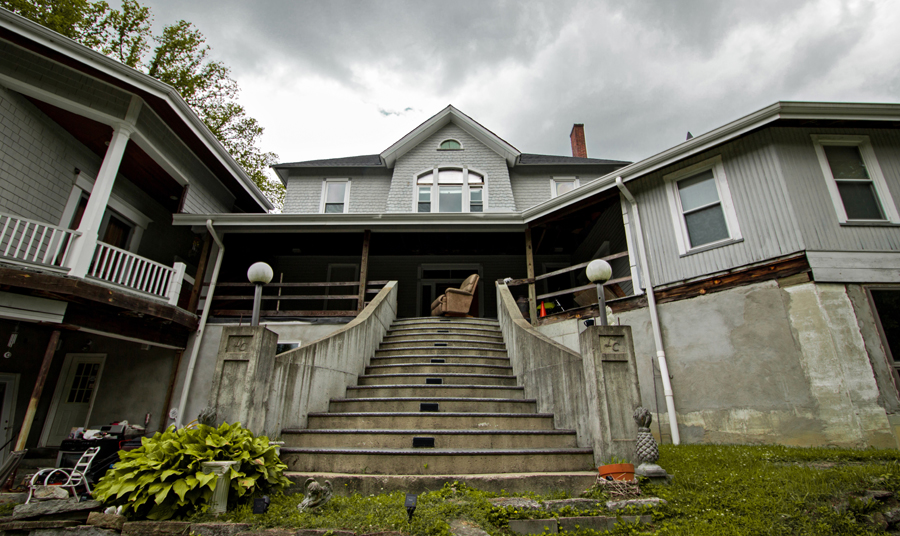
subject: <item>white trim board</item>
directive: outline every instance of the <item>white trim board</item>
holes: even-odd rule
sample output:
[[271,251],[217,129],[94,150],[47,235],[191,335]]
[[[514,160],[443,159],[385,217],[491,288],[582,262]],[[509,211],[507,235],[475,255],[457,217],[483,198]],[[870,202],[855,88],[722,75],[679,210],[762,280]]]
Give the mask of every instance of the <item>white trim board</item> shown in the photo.
[[822,251],[808,251],[806,255],[815,281],[820,282],[847,283],[895,283],[900,281],[900,252],[844,252]]

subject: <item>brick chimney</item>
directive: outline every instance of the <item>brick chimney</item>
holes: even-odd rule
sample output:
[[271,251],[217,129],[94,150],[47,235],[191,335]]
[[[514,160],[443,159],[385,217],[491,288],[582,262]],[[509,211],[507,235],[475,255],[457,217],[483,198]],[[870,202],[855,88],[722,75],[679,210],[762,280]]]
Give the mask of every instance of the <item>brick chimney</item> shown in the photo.
[[587,158],[587,154],[585,142],[584,128],[584,124],[574,124],[570,136],[573,157]]

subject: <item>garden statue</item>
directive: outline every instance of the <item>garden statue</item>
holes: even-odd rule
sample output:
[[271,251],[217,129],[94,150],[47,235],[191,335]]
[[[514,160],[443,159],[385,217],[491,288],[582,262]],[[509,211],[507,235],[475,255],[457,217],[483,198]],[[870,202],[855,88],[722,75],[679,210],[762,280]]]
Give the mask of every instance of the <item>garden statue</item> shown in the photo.
[[305,497],[298,507],[300,512],[312,511],[322,506],[330,500],[333,495],[332,483],[326,479],[324,486],[320,485],[314,478],[307,478],[305,485]]
[[637,440],[635,448],[635,458],[642,463],[635,470],[635,475],[645,477],[655,481],[667,482],[670,478],[666,471],[656,464],[659,458],[659,451],[655,440],[650,431],[650,425],[652,421],[652,416],[649,410],[639,406],[635,411],[633,416],[638,428]]

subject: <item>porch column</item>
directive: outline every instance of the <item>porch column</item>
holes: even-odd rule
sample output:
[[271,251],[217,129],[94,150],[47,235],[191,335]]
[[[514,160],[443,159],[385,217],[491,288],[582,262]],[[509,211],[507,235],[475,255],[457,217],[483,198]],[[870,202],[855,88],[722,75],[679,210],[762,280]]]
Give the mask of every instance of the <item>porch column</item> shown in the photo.
[[67,261],[67,265],[70,269],[70,275],[77,277],[83,277],[87,274],[98,240],[99,230],[109,198],[126,146],[133,131],[133,127],[124,124],[117,127],[114,131],[83,215],[78,231],[82,233],[74,242]]
[[525,228],[526,254],[526,266],[527,270],[526,277],[531,281],[528,285],[529,312],[531,324],[536,326],[538,321],[537,314],[536,294],[534,280],[535,275],[534,264],[532,238],[531,227]]
[[358,290],[358,312],[362,312],[365,306],[367,282],[368,261],[371,231],[367,229],[364,232],[363,247],[362,251],[359,278],[360,282]]

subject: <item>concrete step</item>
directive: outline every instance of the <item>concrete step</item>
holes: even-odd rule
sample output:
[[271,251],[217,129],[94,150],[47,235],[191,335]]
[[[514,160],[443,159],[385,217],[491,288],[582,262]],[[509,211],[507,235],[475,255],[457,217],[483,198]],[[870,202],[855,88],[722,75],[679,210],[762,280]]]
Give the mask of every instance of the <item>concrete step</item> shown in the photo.
[[374,357],[387,357],[407,355],[431,355],[439,357],[443,355],[466,355],[476,357],[484,356],[493,357],[508,357],[505,347],[501,349],[493,349],[477,348],[462,346],[446,346],[442,347],[428,346],[424,347],[406,346],[400,348],[380,349],[376,350]]
[[416,325],[424,323],[450,323],[460,325],[472,325],[499,326],[498,320],[494,319],[474,317],[438,317],[429,316],[425,317],[412,317],[399,319],[395,319],[392,326],[397,326]]
[[338,398],[330,400],[329,413],[385,412],[440,412],[459,413],[464,412],[487,413],[536,413],[536,402],[532,400],[505,398],[469,398],[435,397],[424,398],[408,397],[379,397],[375,398]]
[[501,366],[509,366],[509,358],[503,357],[476,356],[444,354],[440,356],[430,355],[421,355],[411,354],[391,357],[378,357],[370,359],[370,366],[376,366],[411,363],[440,363],[483,364]]
[[311,471],[340,472],[361,471],[367,474],[408,474],[415,475],[438,474],[476,474],[489,472],[545,472],[582,471],[593,467],[593,456],[591,448],[550,449],[324,449],[286,447],[281,449],[281,458],[290,471]]
[[420,438],[419,442],[427,444],[429,439],[433,440],[434,448],[447,449],[466,448],[470,449],[559,448],[576,448],[576,435],[574,431],[564,430],[494,430],[490,431],[474,430],[327,430],[286,429],[281,432],[286,447],[317,448],[374,448],[406,449],[414,447],[413,438]]
[[303,485],[309,477],[321,482],[328,480],[332,483],[336,495],[349,496],[355,494],[366,495],[399,491],[418,494],[441,489],[445,483],[459,482],[484,491],[496,493],[506,492],[512,494],[532,493],[547,494],[551,492],[567,491],[571,496],[577,496],[592,486],[597,480],[597,468],[587,471],[531,473],[490,473],[463,475],[454,473],[421,475],[385,475],[363,474],[358,469],[351,473],[297,472],[288,471],[283,474],[292,481],[291,491],[303,493]]
[[438,385],[432,384],[425,385],[419,384],[404,384],[406,385],[370,386],[349,386],[344,397],[349,398],[403,397],[463,397],[486,398],[507,398],[524,399],[524,386],[500,386],[445,384]]
[[393,342],[385,340],[379,346],[379,350],[388,350],[400,348],[456,348],[460,347],[480,349],[505,350],[505,344],[502,340],[491,342],[472,340],[468,340],[422,339],[424,340],[404,341],[399,341]]
[[503,344],[502,335],[498,332],[492,334],[472,333],[465,332],[461,333],[450,332],[450,330],[444,330],[444,332],[438,331],[424,331],[417,333],[408,333],[394,334],[388,333],[384,338],[382,344],[387,343],[416,341],[423,342],[464,341],[489,342]]
[[489,326],[463,325],[450,325],[445,323],[434,325],[410,325],[398,327],[391,327],[385,336],[403,335],[408,334],[437,333],[468,334],[491,336],[498,336],[502,337],[502,333],[499,327]]
[[497,385],[512,386],[516,385],[516,377],[509,375],[477,374],[458,374],[442,372],[433,374],[421,373],[364,375],[358,376],[358,385],[389,385],[432,384],[483,385]]
[[351,429],[355,430],[372,429],[430,429],[463,430],[467,429],[480,430],[553,430],[553,414],[523,413],[424,413],[420,412],[402,413],[379,413],[365,412],[363,413],[309,413],[307,429]]
[[367,366],[365,372],[366,375],[372,375],[409,373],[446,374],[444,373],[479,374],[512,375],[512,366],[462,363],[403,363],[399,364]]

